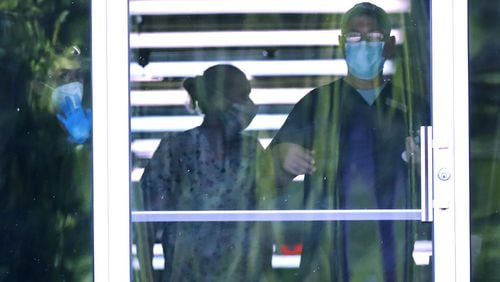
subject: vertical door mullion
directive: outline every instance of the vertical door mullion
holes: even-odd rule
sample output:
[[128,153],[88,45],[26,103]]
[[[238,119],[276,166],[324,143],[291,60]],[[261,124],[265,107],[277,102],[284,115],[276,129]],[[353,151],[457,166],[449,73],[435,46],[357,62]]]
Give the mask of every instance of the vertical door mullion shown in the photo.
[[454,56],[454,121],[455,125],[454,134],[455,153],[454,151],[455,171],[455,228],[455,249],[457,273],[457,281],[470,281],[470,218],[469,155],[469,112],[468,65],[469,61],[468,56],[468,0],[460,0],[453,3],[453,29],[454,38],[453,42]]
[[432,86],[433,144],[434,158],[433,163],[434,205],[434,224],[433,233],[434,239],[433,256],[435,281],[469,281],[469,259],[468,222],[469,218],[468,185],[468,172],[467,83],[467,18],[466,13],[467,1],[440,0],[432,2],[431,10],[432,32]]
[[432,110],[434,171],[433,170],[434,199],[433,203],[434,213],[433,236],[433,259],[434,281],[438,282],[451,281],[456,281],[455,247],[455,224],[454,219],[455,207],[453,199],[454,181],[454,176],[446,180],[437,179],[437,172],[453,171],[453,89],[453,28],[452,24],[453,16],[453,0],[434,0],[431,5],[431,16],[432,30],[431,34],[432,54]]
[[130,232],[129,175],[130,168],[129,153],[129,110],[128,93],[129,89],[128,32],[128,1],[94,0],[92,4],[92,84],[93,102],[93,217],[94,261],[94,281],[130,281]]
[[106,20],[106,1],[93,0],[91,4],[92,11],[91,15],[92,37],[92,93],[101,93],[101,95],[93,95],[92,108],[92,115],[93,121],[92,136],[93,166],[93,198],[92,202],[93,212],[93,247],[94,281],[105,281],[109,276],[109,253],[108,249],[109,233],[107,224],[108,220],[107,163],[107,122],[95,122],[97,121],[107,121],[107,102],[106,91],[107,87],[106,72],[106,52],[104,47],[106,40]]

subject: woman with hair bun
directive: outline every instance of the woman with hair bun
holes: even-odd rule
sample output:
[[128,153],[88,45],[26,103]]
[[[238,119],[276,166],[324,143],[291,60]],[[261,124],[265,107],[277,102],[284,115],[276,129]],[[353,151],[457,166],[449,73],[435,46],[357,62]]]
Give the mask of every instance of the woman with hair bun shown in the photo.
[[[273,185],[270,166],[271,162],[264,154],[264,150],[256,138],[241,132],[251,123],[257,111],[257,107],[249,97],[251,86],[244,73],[233,65],[215,65],[204,71],[203,75],[185,79],[183,86],[191,97],[192,105],[200,109],[204,116],[202,124],[196,128],[164,137],[144,173],[141,182],[147,210],[252,210],[264,208],[271,198],[265,191],[273,191]],[[156,229],[162,230],[162,242],[165,258],[165,269],[162,274],[161,281],[260,281],[265,270],[269,268],[272,250],[272,240],[263,231],[269,232],[264,223],[246,222],[186,222],[155,224]]]
[[183,82],[183,86],[187,91],[194,106],[198,106],[205,116],[202,125],[198,127],[209,140],[208,141],[218,145],[217,149],[217,153],[222,153],[220,145],[235,138],[239,138],[243,129],[246,128],[256,114],[257,108],[249,96],[251,89],[250,84],[243,72],[237,68],[231,65],[216,65],[205,70],[202,76],[197,76],[193,78],[188,78]]

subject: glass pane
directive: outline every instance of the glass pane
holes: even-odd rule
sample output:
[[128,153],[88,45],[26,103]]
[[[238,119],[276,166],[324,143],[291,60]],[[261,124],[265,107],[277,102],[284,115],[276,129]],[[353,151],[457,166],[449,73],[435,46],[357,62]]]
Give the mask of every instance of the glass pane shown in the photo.
[[500,41],[490,36],[499,32],[499,20],[500,6],[497,2],[483,1],[475,1],[469,4],[469,17],[470,83],[470,142],[471,146],[470,165],[471,182],[470,186],[471,198],[471,270],[473,281],[492,281],[500,279],[498,268],[500,264],[500,250],[496,242],[500,239],[499,226],[497,219],[499,210],[498,197],[498,188],[500,184],[500,121],[498,113],[500,112],[500,64],[497,58]]
[[[415,221],[347,220],[290,221],[254,222],[256,216],[242,211],[289,210],[418,210],[420,206],[419,133],[420,125],[429,125],[430,77],[429,7],[428,1],[377,1],[387,11],[374,18],[371,5],[367,14],[354,14],[342,17],[357,1],[314,1],[306,4],[296,0],[278,6],[262,1],[237,1],[238,5],[229,6],[217,1],[199,1],[166,3],[159,1],[151,6],[142,1],[130,0],[131,92],[131,114],[132,200],[134,214],[147,219],[134,223],[134,278],[139,281],[172,280],[187,276],[193,279],[235,280],[256,279],[250,274],[278,280],[289,279],[321,281],[349,279],[353,281],[429,281],[430,226]],[[295,262],[284,269],[269,263],[282,255]],[[223,222],[187,222],[192,214],[209,216]],[[215,211],[235,211],[239,220],[230,222]],[[257,259],[263,264],[243,264]],[[340,36],[356,33],[360,36]],[[314,170],[309,159],[314,158]]]
[[0,180],[2,219],[0,225],[1,242],[0,281],[91,281],[93,276],[91,203],[92,183],[91,115],[92,100],[90,73],[90,1],[21,1],[13,0],[0,2],[0,130],[2,134],[0,141]]

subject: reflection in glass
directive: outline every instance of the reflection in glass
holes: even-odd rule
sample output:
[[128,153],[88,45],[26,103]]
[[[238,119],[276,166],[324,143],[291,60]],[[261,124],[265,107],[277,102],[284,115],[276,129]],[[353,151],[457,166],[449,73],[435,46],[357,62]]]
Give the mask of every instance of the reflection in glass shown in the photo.
[[92,154],[90,141],[91,123],[89,118],[85,130],[86,138],[71,139],[73,131],[69,121],[72,112],[70,107],[62,123],[57,116],[63,113],[57,99],[64,100],[69,96],[53,90],[66,83],[79,81],[78,104],[85,108],[91,108],[89,52],[90,20],[89,1],[38,2],[28,1],[2,1],[0,8],[0,127],[2,134],[0,141],[0,181],[2,216],[0,227],[1,238],[0,281],[92,281],[91,204],[92,175],[91,168]]
[[470,151],[471,235],[471,281],[494,281],[500,279],[498,268],[500,264],[500,250],[498,247],[499,233],[498,213],[499,209],[500,161],[500,121],[498,113],[500,112],[500,65],[498,59],[498,51],[500,47],[500,41],[493,34],[499,33],[499,21],[500,5],[488,1],[477,1],[469,4],[469,48],[470,54],[469,61],[470,123]]

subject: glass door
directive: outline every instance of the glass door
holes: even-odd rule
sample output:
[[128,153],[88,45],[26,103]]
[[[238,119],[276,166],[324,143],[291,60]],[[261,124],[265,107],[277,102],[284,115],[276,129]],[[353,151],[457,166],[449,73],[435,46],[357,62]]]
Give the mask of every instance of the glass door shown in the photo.
[[470,131],[471,153],[470,157],[471,191],[471,281],[478,281],[499,280],[499,275],[497,268],[499,258],[496,243],[498,239],[498,224],[496,223],[498,198],[497,193],[499,184],[500,136],[500,122],[498,115],[500,104],[498,97],[499,82],[498,77],[499,69],[498,60],[493,60],[498,44],[497,40],[490,37],[498,31],[498,19],[499,7],[497,3],[491,3],[487,1],[470,1],[469,6],[470,94]]
[[[107,188],[100,192],[109,204],[102,206],[108,216],[108,259],[120,252],[120,262],[130,259],[130,279],[138,281],[167,281],[185,277],[196,280],[252,279],[312,281],[322,280],[377,281],[448,281],[450,270],[455,277],[468,277],[468,223],[461,220],[468,217],[468,186],[463,186],[467,162],[458,152],[468,152],[456,125],[462,118],[457,109],[465,105],[461,76],[467,65],[461,61],[463,41],[458,32],[466,18],[460,3],[400,0],[380,1],[355,7],[355,2],[314,1],[305,5],[299,0],[276,6],[263,1],[239,1],[234,6],[215,1],[133,1],[129,2],[130,83],[119,84],[120,90],[130,84],[130,97],[126,99],[110,87],[124,78],[124,69],[107,76],[109,93],[102,112],[109,121],[104,129],[107,163],[100,163]],[[107,39],[108,61],[125,55],[109,49],[120,41]],[[131,255],[111,249],[131,242]],[[113,219],[128,208],[130,194],[131,219],[122,215],[116,223]],[[124,170],[130,171],[130,186],[123,178]],[[123,150],[130,145],[130,159],[123,157]],[[123,241],[114,242],[117,231]],[[130,124],[122,120],[126,114]]]

